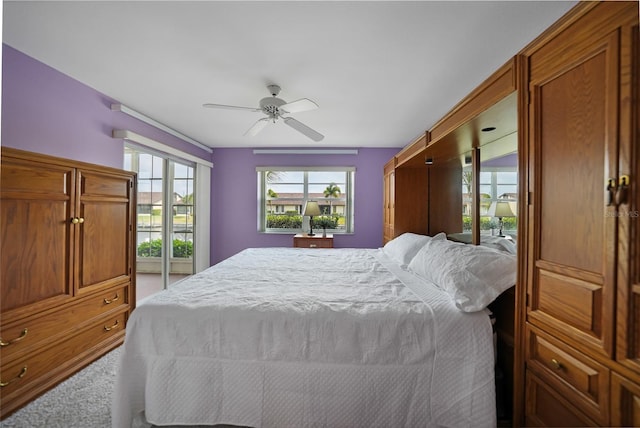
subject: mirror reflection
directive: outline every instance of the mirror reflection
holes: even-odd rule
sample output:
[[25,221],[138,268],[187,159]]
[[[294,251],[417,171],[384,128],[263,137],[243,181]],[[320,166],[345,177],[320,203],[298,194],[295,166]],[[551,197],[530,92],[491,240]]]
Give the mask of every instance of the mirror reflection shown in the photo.
[[470,234],[472,233],[473,223],[473,213],[472,209],[473,201],[473,171],[470,151],[462,156],[462,213],[462,232]]
[[480,199],[480,236],[497,236],[515,240],[517,236],[517,199],[518,177],[517,152],[517,136],[515,133],[481,147],[480,154],[479,195]]

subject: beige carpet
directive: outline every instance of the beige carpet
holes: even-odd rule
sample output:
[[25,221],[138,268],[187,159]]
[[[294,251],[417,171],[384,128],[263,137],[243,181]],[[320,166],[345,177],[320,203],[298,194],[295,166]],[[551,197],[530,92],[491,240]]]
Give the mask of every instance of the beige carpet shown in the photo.
[[[118,360],[121,348],[117,348],[29,404],[14,413],[0,423],[1,428],[111,428],[111,404]],[[133,428],[148,428],[154,426],[143,420],[136,420]],[[226,425],[215,425],[216,428],[239,428]]]
[[117,348],[21,409],[17,411],[0,423],[0,427],[33,428],[92,428],[111,427],[111,418],[110,411],[112,394],[120,348]]

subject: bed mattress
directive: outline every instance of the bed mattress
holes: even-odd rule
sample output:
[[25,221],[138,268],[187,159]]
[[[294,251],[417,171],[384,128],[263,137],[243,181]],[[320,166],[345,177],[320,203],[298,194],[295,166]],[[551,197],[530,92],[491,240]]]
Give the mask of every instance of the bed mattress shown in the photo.
[[265,248],[246,250],[141,302],[128,322],[114,394],[112,413],[113,427],[131,427],[137,419],[156,425],[203,425],[226,424],[256,427],[376,427],[495,426],[494,361],[491,325],[487,312],[460,313],[445,292],[396,265],[380,249],[333,249]]

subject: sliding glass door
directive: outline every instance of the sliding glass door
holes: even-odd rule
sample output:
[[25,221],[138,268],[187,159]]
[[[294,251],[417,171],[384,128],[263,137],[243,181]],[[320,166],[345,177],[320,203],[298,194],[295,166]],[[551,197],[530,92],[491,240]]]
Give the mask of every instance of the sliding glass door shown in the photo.
[[187,161],[178,160],[134,146],[126,145],[125,150],[125,168],[138,173],[137,217],[137,256],[136,279],[138,300],[168,287],[173,283],[194,272],[194,221],[195,193],[194,166]]

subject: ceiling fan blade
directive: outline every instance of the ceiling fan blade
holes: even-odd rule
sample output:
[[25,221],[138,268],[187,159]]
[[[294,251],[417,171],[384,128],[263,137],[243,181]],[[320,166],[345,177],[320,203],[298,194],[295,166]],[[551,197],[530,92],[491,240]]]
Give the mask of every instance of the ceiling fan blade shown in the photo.
[[269,118],[264,118],[260,119],[256,122],[246,131],[244,135],[254,136],[258,134],[267,124],[269,120]]
[[288,118],[283,118],[284,122],[289,126],[300,132],[311,139],[317,142],[323,140],[324,136],[316,131],[293,118],[287,117]]
[[235,106],[218,104],[206,103],[202,107],[209,108],[229,109],[234,110],[245,110],[257,112],[260,112],[261,110],[260,108],[246,107]]
[[302,98],[304,99],[297,100],[283,105],[279,107],[279,109],[289,113],[293,113],[306,111],[313,110],[320,107],[313,101],[306,98]]

